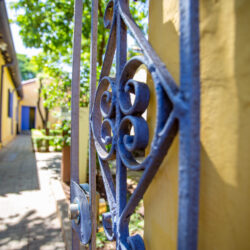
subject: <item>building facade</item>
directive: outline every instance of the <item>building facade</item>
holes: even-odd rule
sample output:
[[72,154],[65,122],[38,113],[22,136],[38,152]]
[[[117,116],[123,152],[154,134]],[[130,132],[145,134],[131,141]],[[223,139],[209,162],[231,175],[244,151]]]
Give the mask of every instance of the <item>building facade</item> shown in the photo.
[[[39,79],[35,78],[25,81],[22,82],[23,96],[22,100],[20,101],[19,110],[19,118],[20,116],[19,125],[19,131],[23,132],[32,129],[32,128],[41,129],[43,128],[43,124],[38,108],[38,104],[39,90],[40,86]],[[53,124],[57,122],[58,120],[53,113],[58,112],[59,112],[59,109],[54,109],[49,112],[49,117],[48,121],[49,123],[49,127]],[[44,116],[45,116],[44,112],[45,113],[43,105],[43,100],[41,97],[40,104],[40,109],[43,115]]]
[[19,125],[18,108],[19,102],[22,97],[22,91],[20,74],[14,46],[7,14],[5,3],[4,1],[0,1],[0,145],[5,145],[14,138],[15,135],[17,134]]

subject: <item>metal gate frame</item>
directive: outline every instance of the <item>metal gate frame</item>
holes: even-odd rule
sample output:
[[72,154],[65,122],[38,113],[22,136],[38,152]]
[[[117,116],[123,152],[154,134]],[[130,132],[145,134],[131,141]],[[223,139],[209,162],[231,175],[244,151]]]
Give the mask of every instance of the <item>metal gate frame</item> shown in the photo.
[[[79,185],[78,171],[79,133],[79,91],[80,61],[82,0],[75,0],[75,20],[73,66],[72,89],[72,122],[71,203],[71,210],[76,212],[72,222],[73,232],[73,249],[78,249],[79,245],[77,235],[83,243],[89,243],[90,249],[95,249],[96,215],[96,202],[95,198],[96,186],[95,180],[96,172],[95,156],[97,152],[110,210],[103,215],[103,226],[108,239],[116,241],[116,249],[145,249],[143,239],[138,235],[130,236],[128,228],[130,217],[152,181],[169,149],[174,138],[179,131],[180,144],[179,151],[179,197],[178,230],[178,249],[197,249],[199,198],[200,154],[200,98],[199,45],[199,15],[198,0],[180,0],[180,86],[177,85],[167,69],[132,18],[127,0],[112,0],[108,2],[104,17],[104,26],[110,29],[110,33],[98,86],[96,91],[97,18],[98,0],[92,0],[91,68],[90,133],[90,205],[88,205],[86,189]],[[147,123],[141,115],[148,107],[150,95],[149,89],[146,84],[133,80],[134,73],[143,63],[153,78],[157,102],[156,126],[149,153],[142,163],[138,162],[133,155],[134,151],[147,148],[149,137]],[[136,189],[128,201],[126,197],[127,189],[127,168],[136,171],[140,170],[144,171]],[[131,32],[138,44],[142,50],[143,57],[135,57],[127,61],[127,29]],[[114,185],[108,162],[112,159],[116,159],[116,185]],[[116,50],[116,79],[108,77]],[[135,100],[133,105],[130,100],[130,93],[135,93]],[[132,126],[134,130],[134,135],[129,134]],[[105,149],[108,144],[111,150]]]

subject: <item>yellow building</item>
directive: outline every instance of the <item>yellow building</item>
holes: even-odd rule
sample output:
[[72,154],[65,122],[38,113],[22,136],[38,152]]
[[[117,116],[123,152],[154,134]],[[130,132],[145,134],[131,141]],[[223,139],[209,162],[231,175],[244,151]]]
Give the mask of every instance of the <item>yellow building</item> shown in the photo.
[[[203,250],[250,250],[250,240],[248,239],[250,231],[250,145],[250,31],[249,33],[250,15],[250,0],[228,0],[214,1],[200,0],[200,56],[201,78],[201,156],[200,198],[198,240],[198,249]],[[178,166],[179,138],[176,137],[158,172],[144,197],[145,213],[145,231],[144,238],[148,250],[177,249],[178,193]],[[179,30],[179,1],[173,0],[152,0],[149,6],[149,40],[155,50],[167,67],[174,78],[179,84]],[[149,115],[154,116],[153,112]]]
[[0,124],[0,146],[7,144],[16,135],[18,128],[18,109],[19,101],[22,96],[21,80],[17,60],[8,19],[5,3],[4,1],[0,1],[0,71]]
[[[19,115],[20,119],[19,126],[19,131],[23,132],[23,131],[32,129],[33,128],[42,129],[43,127],[43,123],[37,107],[38,103],[39,91],[40,86],[39,79],[35,78],[33,79],[28,80],[22,82],[23,97],[21,101],[20,100],[19,111]],[[56,117],[52,114],[57,110],[55,109],[49,112],[49,120],[48,118],[49,125],[51,125],[57,122],[57,121]],[[43,115],[44,118],[45,115],[45,111],[43,105],[43,101],[41,97],[40,104],[40,109]]]

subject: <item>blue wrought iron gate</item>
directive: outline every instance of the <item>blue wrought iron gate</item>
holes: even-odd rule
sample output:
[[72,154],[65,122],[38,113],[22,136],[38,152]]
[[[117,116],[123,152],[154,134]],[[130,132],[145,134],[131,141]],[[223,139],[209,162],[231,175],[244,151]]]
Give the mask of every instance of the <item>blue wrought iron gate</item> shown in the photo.
[[[95,91],[96,79],[96,68],[97,12],[98,0],[92,0],[91,90],[90,127],[90,205],[87,199],[88,193],[83,185],[79,185],[77,156],[78,152],[77,115],[77,100],[79,93],[79,59],[81,22],[81,0],[75,0],[75,28],[72,91],[72,154],[71,177],[71,212],[73,232],[73,249],[78,249],[77,236],[84,245],[88,243],[91,249],[95,248],[96,217],[95,196],[95,152],[97,152],[110,211],[103,215],[103,226],[108,240],[116,240],[116,249],[145,249],[143,240],[140,235],[130,236],[128,228],[130,218],[158,170],[161,163],[168,151],[175,136],[179,132],[180,141],[179,158],[179,188],[178,249],[197,249],[199,198],[200,141],[199,137],[200,123],[199,37],[199,15],[198,0],[180,0],[180,85],[178,86],[133,19],[130,13],[128,0],[110,0],[107,5],[104,20],[105,27],[110,29],[110,33],[98,86]],[[149,105],[150,93],[147,84],[132,79],[141,65],[145,65],[153,79],[157,102],[156,124],[153,139],[150,146],[150,151],[141,163],[135,158],[133,153],[138,150],[144,150],[148,146],[149,132],[147,121],[141,116]],[[135,190],[127,202],[127,168],[134,171],[143,170],[142,176]],[[141,49],[144,56],[132,58],[127,62],[127,29],[131,32]],[[116,159],[116,182],[114,186],[108,161]],[[114,55],[116,55],[116,78],[109,77]],[[131,93],[135,95],[133,103],[130,97]],[[132,128],[135,133],[130,133]]]

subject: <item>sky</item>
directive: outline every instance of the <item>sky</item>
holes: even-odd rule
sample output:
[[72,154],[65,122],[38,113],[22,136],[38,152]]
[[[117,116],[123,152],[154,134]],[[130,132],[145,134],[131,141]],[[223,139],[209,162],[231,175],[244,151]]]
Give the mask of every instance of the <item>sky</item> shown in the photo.
[[[20,28],[15,23],[11,23],[10,26],[14,44],[16,52],[16,53],[20,54],[24,54],[28,56],[29,57],[31,57],[38,54],[41,50],[33,48],[27,48],[25,47],[19,34]],[[6,3],[7,10],[9,19],[15,19],[15,10],[11,9],[10,7],[10,3],[12,2],[16,2],[16,0],[7,0]]]
[[[10,25],[13,39],[16,52],[16,53],[20,54],[24,54],[28,56],[29,57],[31,57],[38,54],[38,53],[42,51],[42,49],[28,48],[25,47],[22,40],[20,35],[19,34],[20,29],[18,25],[14,23],[11,23]],[[14,2],[16,2],[19,0],[6,0],[6,5],[9,19],[10,19],[14,20],[16,16],[16,11],[10,8],[10,4]],[[134,46],[136,45],[133,38],[129,35],[128,36],[128,46]]]

